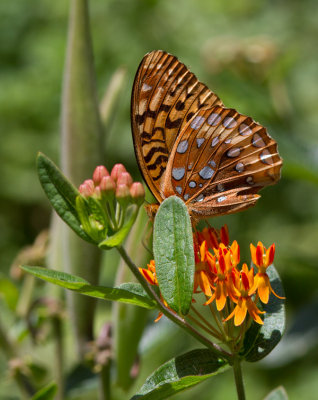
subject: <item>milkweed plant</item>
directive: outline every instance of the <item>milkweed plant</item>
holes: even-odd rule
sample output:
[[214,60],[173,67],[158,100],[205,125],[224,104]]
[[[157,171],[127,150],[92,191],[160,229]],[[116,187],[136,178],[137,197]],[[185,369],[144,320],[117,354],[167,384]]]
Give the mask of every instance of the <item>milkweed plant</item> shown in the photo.
[[[250,244],[250,259],[241,260],[239,242],[231,238],[226,225],[219,230],[208,225],[202,230],[197,229],[197,220],[192,219],[184,202],[178,196],[171,196],[162,201],[155,215],[150,216],[149,226],[153,228],[153,239],[150,247],[151,257],[142,265],[136,263],[131,257],[123,242],[134,227],[140,208],[144,205],[145,191],[141,182],[134,182],[130,174],[122,164],[115,164],[110,172],[99,162],[93,163],[95,170],[90,178],[91,163],[84,174],[79,168],[90,160],[89,156],[96,155],[101,143],[96,138],[101,126],[95,92],[88,14],[88,0],[71,0],[69,37],[62,103],[62,129],[65,141],[63,149],[62,170],[66,172],[68,179],[49,158],[40,152],[37,158],[37,169],[40,182],[52,206],[61,218],[78,237],[77,250],[87,242],[91,253],[116,249],[134,278],[113,287],[99,286],[88,278],[76,273],[68,273],[36,266],[21,266],[24,270],[36,277],[81,294],[81,311],[73,306],[73,310],[83,318],[91,317],[85,303],[89,297],[132,305],[147,310],[157,310],[152,322],[159,331],[162,318],[168,319],[196,341],[196,348],[184,354],[178,355],[156,368],[131,399],[165,399],[192,387],[229,369],[233,370],[235,386],[239,400],[245,399],[242,369],[242,362],[254,363],[266,357],[281,340],[285,325],[284,293],[278,273],[274,267],[275,245],[258,242]],[[114,355],[111,348],[109,327],[94,344],[99,350],[94,372],[100,373],[103,399],[113,399],[110,381],[117,364],[110,361]],[[288,399],[283,388],[274,388],[266,400]],[[47,399],[57,387],[48,387],[37,399]],[[94,258],[85,259],[77,257],[76,263],[93,263]],[[86,180],[77,187],[70,181],[78,183],[78,176],[86,176]],[[111,115],[108,108],[104,113],[103,121],[105,126],[105,115]],[[95,146],[96,152],[92,150],[92,140],[96,140]],[[60,388],[59,400],[63,398],[63,388]],[[142,242],[135,244],[143,252]],[[84,267],[77,267],[77,271],[85,271]],[[78,146],[77,152],[72,147],[72,143]],[[261,161],[268,161],[266,153]],[[132,379],[139,375],[136,370]],[[258,149],[258,141],[253,146]],[[216,399],[217,393],[210,397]],[[63,245],[70,245],[70,240]]]
[[[231,242],[227,225],[218,230],[208,226],[200,231],[196,229],[183,201],[175,195],[165,199],[160,206],[153,222],[153,257],[147,265],[137,266],[126,252],[123,242],[135,222],[138,212],[144,201],[145,191],[141,182],[135,182],[122,164],[116,164],[110,172],[103,166],[97,166],[91,179],[85,180],[77,189],[70,183],[53,162],[42,154],[38,154],[37,162],[40,182],[53,207],[60,216],[78,236],[102,250],[116,248],[138,282],[127,283],[117,287],[94,286],[80,277],[44,268],[26,266],[22,268],[35,276],[74,291],[99,298],[128,303],[148,309],[158,309],[158,314],[155,323],[165,316],[198,341],[198,348],[166,362],[150,375],[133,399],[164,399],[193,386],[229,368],[233,369],[238,399],[245,399],[241,365],[243,361],[256,362],[268,355],[279,342],[283,334],[285,319],[283,288],[278,274],[274,266],[275,244],[267,248],[260,242],[250,245],[250,260],[241,261],[239,243],[235,240]],[[282,393],[280,388],[270,394],[273,400]]]

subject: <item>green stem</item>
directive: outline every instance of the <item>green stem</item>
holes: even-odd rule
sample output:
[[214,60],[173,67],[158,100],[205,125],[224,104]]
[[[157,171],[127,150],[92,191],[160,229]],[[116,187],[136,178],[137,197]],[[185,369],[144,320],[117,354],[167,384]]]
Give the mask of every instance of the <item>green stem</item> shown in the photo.
[[194,323],[199,326],[199,327],[210,335],[214,336],[215,338],[215,336],[214,332],[207,327],[202,323],[194,317],[190,315],[187,315],[187,318],[191,320]]
[[226,333],[225,333],[223,324],[220,322],[218,316],[217,316],[212,303],[210,303],[209,306],[210,311],[223,337],[223,341],[227,342],[226,341]]
[[220,334],[215,328],[215,327],[208,322],[196,309],[192,304],[191,306],[191,310],[205,323],[212,333],[217,339],[221,340],[222,338]]
[[32,300],[33,292],[34,294],[35,279],[32,275],[28,274],[24,277],[24,279],[23,284],[21,289],[17,307],[16,309],[17,311],[17,315],[21,317],[25,317],[27,314],[29,310]]
[[103,366],[99,374],[100,388],[100,400],[110,400],[111,398],[111,381],[110,377],[111,367],[111,361],[109,360],[107,364]]
[[204,345],[210,349],[218,356],[224,359],[228,360],[232,360],[232,355],[226,351],[216,344],[212,342],[202,335],[182,318],[171,310],[165,307],[161,300],[148,282],[144,279],[140,273],[138,268],[132,261],[128,255],[123,247],[120,246],[116,248],[132,272],[143,287],[147,294],[156,301],[159,309],[165,316],[175,323],[184,330],[185,330],[191,335]]
[[243,381],[241,365],[241,362],[239,358],[234,358],[233,367],[235,381],[237,393],[238,400],[246,400],[244,386]]
[[64,367],[64,359],[63,355],[64,353],[63,344],[63,340],[62,323],[59,315],[55,315],[52,320],[55,342],[55,370],[56,380],[58,387],[58,392],[56,396],[56,400],[62,400],[64,397],[64,373],[63,375]]

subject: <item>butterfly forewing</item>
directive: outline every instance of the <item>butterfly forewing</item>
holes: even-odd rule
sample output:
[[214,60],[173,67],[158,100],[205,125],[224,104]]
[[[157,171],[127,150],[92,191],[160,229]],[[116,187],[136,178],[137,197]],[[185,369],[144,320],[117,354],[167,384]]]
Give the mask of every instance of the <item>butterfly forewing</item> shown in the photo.
[[183,198],[193,215],[204,217],[234,212],[254,205],[259,196],[255,194],[264,186],[276,183],[279,178],[282,161],[277,152],[277,144],[267,133],[265,128],[255,122],[249,117],[239,114],[236,110],[219,107],[214,107],[210,109],[199,110],[179,134],[169,158],[167,169],[162,185],[163,197],[167,197],[174,194]]
[[222,103],[220,99],[202,83],[175,57],[162,51],[153,51],[145,56],[138,69],[134,84],[132,96],[132,126],[135,150],[138,162],[146,182],[158,201],[162,200],[160,185],[162,177],[165,171],[169,156],[179,133],[198,110]]
[[219,98],[202,83],[175,57],[162,51],[153,51],[144,57],[138,69],[134,83],[132,97],[132,126],[135,150],[139,165],[147,184],[159,203],[165,198],[174,195],[181,197],[186,203],[193,218],[199,218],[231,213],[245,209],[255,204],[259,196],[257,192],[265,186],[276,183],[280,177],[282,161],[277,151],[277,143],[267,134],[267,130],[249,117],[239,114],[236,110],[225,108]]

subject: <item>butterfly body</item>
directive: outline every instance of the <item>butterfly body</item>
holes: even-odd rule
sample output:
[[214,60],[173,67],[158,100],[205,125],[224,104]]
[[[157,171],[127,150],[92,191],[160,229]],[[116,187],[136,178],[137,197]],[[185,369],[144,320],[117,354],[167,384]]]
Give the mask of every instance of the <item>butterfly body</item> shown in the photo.
[[[176,57],[162,51],[153,51],[145,56],[137,71],[132,94],[132,126],[135,150],[140,169],[149,188],[159,203],[171,195],[176,195],[183,199],[192,217],[197,219],[236,212],[254,205],[259,197],[257,193],[262,187],[278,182],[282,161],[277,151],[277,144],[268,134],[266,129],[248,117],[240,114],[234,109],[225,108],[221,100],[192,74]],[[155,213],[155,207],[152,207],[151,213]]]

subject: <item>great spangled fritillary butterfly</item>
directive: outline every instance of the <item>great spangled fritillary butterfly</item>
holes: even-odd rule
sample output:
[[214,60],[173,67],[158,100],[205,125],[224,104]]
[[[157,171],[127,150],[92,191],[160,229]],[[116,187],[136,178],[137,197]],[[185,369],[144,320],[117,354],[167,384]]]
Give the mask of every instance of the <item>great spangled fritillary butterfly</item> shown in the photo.
[[131,111],[132,127],[135,150],[140,169],[149,188],[159,203],[171,195],[176,195],[183,199],[191,215],[195,220],[240,211],[254,205],[259,197],[257,192],[265,186],[276,183],[279,179],[282,161],[277,151],[277,144],[268,134],[265,128],[249,117],[239,114],[236,110],[224,107],[222,101],[190,72],[187,67],[174,56],[162,51],[153,51],[145,55],[137,71],[133,87]]

